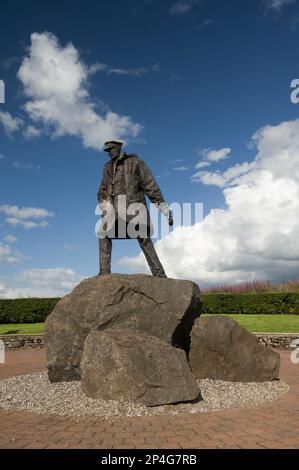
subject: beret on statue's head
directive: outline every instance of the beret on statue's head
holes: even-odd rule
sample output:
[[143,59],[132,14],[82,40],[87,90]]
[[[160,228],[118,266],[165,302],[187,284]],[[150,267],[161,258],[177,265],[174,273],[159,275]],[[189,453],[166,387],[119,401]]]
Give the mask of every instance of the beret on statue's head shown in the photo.
[[112,148],[116,147],[120,147],[121,148],[123,144],[124,143],[120,141],[116,141],[112,140],[104,143],[104,151],[109,152]]

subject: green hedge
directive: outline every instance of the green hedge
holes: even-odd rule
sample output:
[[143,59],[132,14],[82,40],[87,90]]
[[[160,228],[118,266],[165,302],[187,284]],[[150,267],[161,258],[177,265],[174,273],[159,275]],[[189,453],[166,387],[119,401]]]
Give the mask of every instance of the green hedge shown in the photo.
[[295,314],[299,315],[299,293],[268,293],[232,294],[216,294],[212,293],[203,295],[203,308],[202,313],[207,314]]
[[48,314],[49,315],[59,300],[59,298],[29,298],[27,299],[0,299],[0,324],[31,323],[37,323],[44,322]]
[[[264,293],[258,294],[254,293],[250,294],[212,294],[203,294],[203,306],[202,313],[207,314],[295,314],[299,315],[299,293]],[[44,322],[48,314],[50,314],[56,304],[61,299],[57,298],[30,298],[28,299],[0,299],[0,324],[19,323],[37,323]]]

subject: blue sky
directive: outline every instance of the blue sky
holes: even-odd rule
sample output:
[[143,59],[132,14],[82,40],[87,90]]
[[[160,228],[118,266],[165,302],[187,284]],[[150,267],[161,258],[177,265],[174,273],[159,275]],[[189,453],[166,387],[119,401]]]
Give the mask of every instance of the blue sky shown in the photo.
[[[29,0],[5,2],[1,6],[0,57],[0,77],[6,85],[6,102],[0,106],[0,297],[27,295],[60,295],[70,289],[80,278],[98,273],[98,247],[94,233],[96,196],[106,156],[101,149],[104,141],[112,137],[125,139],[127,151],[136,153],[150,165],[168,202],[204,202],[205,227],[193,227],[181,243],[174,236],[158,242],[157,248],[169,276],[193,279],[203,285],[267,278],[277,280],[297,277],[299,256],[295,241],[298,237],[296,217],[299,161],[296,134],[299,107],[290,101],[290,82],[299,76],[297,53],[299,33],[299,2],[295,0],[197,0],[62,1],[40,2]],[[113,270],[122,272],[145,271],[146,266],[135,241],[114,242]],[[276,201],[277,194],[282,186],[282,197]],[[176,249],[180,243],[184,245],[182,251]]]

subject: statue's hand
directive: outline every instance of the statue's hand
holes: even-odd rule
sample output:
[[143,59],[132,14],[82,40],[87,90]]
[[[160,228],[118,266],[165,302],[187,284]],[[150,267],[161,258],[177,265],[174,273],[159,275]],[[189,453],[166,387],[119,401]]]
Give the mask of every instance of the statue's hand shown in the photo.
[[162,213],[168,218],[168,222],[169,226],[173,226],[173,213],[169,208],[166,202],[163,202],[158,205],[158,206]]

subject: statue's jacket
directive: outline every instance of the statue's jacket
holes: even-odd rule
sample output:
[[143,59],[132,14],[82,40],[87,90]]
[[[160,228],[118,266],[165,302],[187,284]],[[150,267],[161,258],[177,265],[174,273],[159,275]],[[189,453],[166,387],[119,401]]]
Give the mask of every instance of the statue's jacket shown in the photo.
[[[116,217],[116,225],[119,218],[119,210],[118,206],[119,200],[118,195],[126,195],[126,221],[129,222],[134,218],[135,221],[137,212],[130,214],[129,205],[136,203],[141,203],[144,207],[145,219],[140,217],[139,225],[146,226],[147,236],[151,235],[153,231],[153,227],[150,218],[145,196],[147,196],[151,202],[157,206],[165,202],[161,191],[151,171],[143,160],[139,159],[137,155],[133,154],[122,153],[118,158],[107,162],[104,167],[103,176],[98,193],[98,199],[99,203],[107,202],[113,205]],[[110,238],[117,238],[117,236]]]

